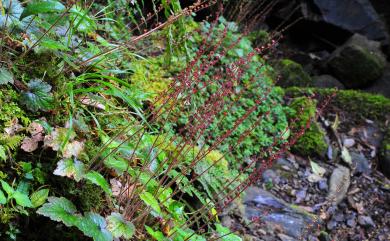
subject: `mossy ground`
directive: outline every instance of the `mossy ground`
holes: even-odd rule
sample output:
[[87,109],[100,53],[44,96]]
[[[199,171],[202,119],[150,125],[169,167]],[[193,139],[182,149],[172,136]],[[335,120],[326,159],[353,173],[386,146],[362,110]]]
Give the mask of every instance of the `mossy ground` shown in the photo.
[[283,59],[277,64],[276,65],[277,74],[281,75],[277,84],[283,87],[295,86],[304,87],[312,86],[312,80],[310,76],[306,73],[301,65],[289,59]]
[[[322,155],[326,152],[327,147],[327,143],[325,141],[325,132],[321,128],[314,118],[315,118],[316,114],[316,101],[312,99],[305,97],[299,97],[294,99],[290,106],[292,113],[290,114],[290,118],[299,118],[296,122],[290,124],[292,129],[298,129],[298,131],[301,127],[305,127],[309,120],[311,122],[310,127],[306,130],[303,136],[299,138],[295,144],[292,148],[293,151],[305,156]],[[304,112],[301,112],[301,107]],[[299,114],[299,116],[296,115]]]
[[286,89],[286,96],[293,97],[298,97],[306,95],[315,93],[319,102],[320,102],[335,93],[335,96],[331,100],[330,105],[337,108],[348,112],[349,118],[355,122],[358,122],[367,119],[383,122],[385,122],[389,115],[390,111],[390,99],[380,95],[371,94],[356,90],[342,90],[328,89],[306,88],[291,87]]

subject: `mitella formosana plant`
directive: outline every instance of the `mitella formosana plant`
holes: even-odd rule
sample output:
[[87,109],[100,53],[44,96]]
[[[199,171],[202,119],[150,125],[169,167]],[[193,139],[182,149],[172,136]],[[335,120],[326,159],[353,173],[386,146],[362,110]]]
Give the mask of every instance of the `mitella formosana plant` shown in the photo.
[[[205,22],[196,23],[191,16],[217,2],[211,1],[198,1],[183,9],[178,0],[151,1],[151,7],[141,1],[109,1],[84,2],[46,0],[24,2],[16,1],[0,1],[1,49],[13,50],[1,57],[0,78],[0,103],[4,105],[0,119],[0,182],[1,223],[6,224],[7,239],[26,238],[17,223],[18,218],[37,224],[39,230],[48,229],[48,237],[78,239],[87,237],[98,241],[121,240],[242,240],[237,234],[222,225],[218,217],[249,186],[258,180],[263,169],[291,146],[307,127],[308,122],[290,129],[285,113],[288,108],[282,105],[283,90],[275,86],[271,68],[266,62],[267,56],[273,53],[279,36],[275,34],[264,45],[256,47],[245,34],[241,34],[237,25],[224,19],[222,7]],[[34,232],[28,238],[39,239],[42,232]]]

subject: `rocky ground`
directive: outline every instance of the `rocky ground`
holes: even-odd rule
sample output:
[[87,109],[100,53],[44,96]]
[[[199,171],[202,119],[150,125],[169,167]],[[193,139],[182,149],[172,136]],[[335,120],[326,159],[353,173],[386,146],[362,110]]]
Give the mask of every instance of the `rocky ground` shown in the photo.
[[383,130],[389,127],[387,123],[365,119],[358,122],[348,117],[349,112],[338,110],[331,105],[324,114],[318,119],[326,131],[326,137],[328,145],[328,151],[322,156],[304,158],[292,153],[288,153],[283,157],[276,160],[272,168],[263,172],[262,179],[254,186],[248,189],[244,198],[233,205],[225,213],[222,218],[222,222],[227,226],[243,234],[249,240],[314,240],[328,241],[333,240],[390,240],[390,181],[378,169],[378,154],[383,137]]

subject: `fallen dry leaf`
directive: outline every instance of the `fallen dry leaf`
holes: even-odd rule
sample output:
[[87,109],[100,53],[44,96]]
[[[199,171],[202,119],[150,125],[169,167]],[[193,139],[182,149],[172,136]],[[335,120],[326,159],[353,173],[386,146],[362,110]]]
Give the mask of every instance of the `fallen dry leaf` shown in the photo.
[[78,157],[83,150],[84,148],[84,142],[74,141],[67,143],[65,146],[62,154],[64,158]]
[[32,139],[33,139],[39,142],[44,140],[44,129],[42,125],[36,122],[33,122],[29,125],[28,130],[31,135]]
[[18,119],[16,118],[14,119],[13,119],[8,127],[4,128],[4,132],[10,136],[12,136],[16,134],[19,130],[23,128],[23,126],[18,123]]
[[99,102],[95,100],[93,100],[90,98],[86,96],[82,96],[81,98],[80,96],[80,100],[82,104],[90,106],[103,110],[105,110],[105,106]]
[[25,151],[26,152],[30,152],[28,153],[35,151],[38,147],[38,141],[34,140],[34,139],[29,137],[25,137],[22,142],[21,149]]

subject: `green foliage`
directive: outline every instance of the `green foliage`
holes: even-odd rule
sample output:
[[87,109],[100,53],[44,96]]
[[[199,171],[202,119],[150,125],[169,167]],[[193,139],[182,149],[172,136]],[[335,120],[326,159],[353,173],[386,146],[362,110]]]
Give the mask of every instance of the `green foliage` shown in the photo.
[[49,189],[42,189],[40,190],[35,192],[31,194],[30,198],[31,198],[32,207],[35,208],[36,208],[44,204],[45,203],[49,193]]
[[[311,122],[309,129],[306,130],[303,136],[298,139],[296,143],[292,148],[292,150],[306,156],[319,155],[323,155],[327,149],[327,145],[325,141],[325,134],[324,132],[314,118],[316,115],[316,101],[305,97],[301,97],[294,99],[290,106],[293,111],[290,117],[293,118],[298,117],[298,121],[290,124],[293,129],[299,130],[306,127],[307,123]],[[295,116],[298,112],[300,116]],[[303,112],[300,111],[302,108]]]
[[52,174],[60,176],[66,176],[72,178],[77,181],[80,181],[83,177],[84,179],[85,171],[85,167],[83,163],[76,159],[62,159],[57,163],[57,167]]
[[[233,129],[235,123],[252,107],[257,106],[255,110],[243,122],[234,132],[221,143],[218,149],[227,154],[227,158],[233,162],[240,162],[257,154],[262,148],[270,146],[273,142],[273,136],[277,136],[284,131],[287,126],[287,120],[284,113],[284,109],[281,104],[283,93],[282,89],[272,87],[273,81],[271,77],[272,69],[257,55],[255,55],[244,73],[237,82],[232,80],[235,87],[235,93],[224,98],[224,104],[222,109],[218,115],[205,132],[204,136],[208,137],[199,141],[211,145],[218,139],[225,134],[227,130]],[[220,17],[219,25],[215,27],[213,32],[210,38],[217,41],[221,38],[220,34],[227,28],[227,33],[225,38],[222,42],[222,46],[228,48],[240,38],[242,39],[228,51],[226,56],[222,56],[219,64],[212,68],[202,77],[204,82],[213,79],[222,66],[231,66],[241,57],[243,57],[254,51],[251,41],[246,37],[239,34],[237,25]],[[207,93],[201,92],[191,95],[190,104],[184,111],[181,109],[175,114],[179,117],[177,125],[182,126],[189,124],[190,116],[193,115],[193,108],[200,106],[206,102],[220,87],[218,82],[207,83]],[[262,117],[261,122],[255,126],[251,133],[241,141],[241,144],[237,146],[238,141],[248,128],[258,121]],[[193,51],[199,49],[200,39],[196,34],[192,39],[192,47]],[[210,24],[206,23],[203,27],[203,32],[205,35],[210,28]],[[255,99],[265,100],[258,105],[255,103]],[[268,112],[270,113],[267,117],[261,116]],[[231,154],[228,154],[231,147],[234,147]]]
[[75,226],[87,236],[93,238],[94,241],[112,241],[114,236],[115,238],[123,237],[129,239],[133,236],[135,229],[133,224],[123,219],[123,217],[118,213],[113,213],[105,219],[105,218],[96,213],[88,212],[83,215],[78,213],[76,208],[71,201],[63,197],[49,197],[47,203],[37,210],[37,213],[50,218],[55,221],[61,222],[70,227]]
[[59,1],[47,0],[45,1],[34,1],[28,4],[23,11],[19,19],[21,20],[24,18],[28,16],[40,14],[47,13],[61,12],[65,10],[65,6],[60,3]]
[[95,184],[101,187],[107,194],[112,195],[112,192],[109,185],[103,176],[98,172],[94,171],[89,171],[85,176],[85,178],[94,184]]
[[312,80],[310,76],[305,72],[301,65],[291,60],[287,59],[282,59],[276,66],[277,72],[280,76],[280,81],[279,79],[278,85],[285,87],[295,86],[304,87],[312,86]]
[[28,90],[22,93],[21,98],[21,102],[31,111],[35,111],[42,110],[46,111],[51,109],[53,105],[53,97],[50,91],[52,87],[48,84],[39,79],[33,79],[27,84],[28,88]]
[[32,204],[30,199],[26,193],[19,190],[16,190],[13,188],[6,182],[2,180],[0,180],[2,188],[7,195],[6,202],[8,202],[13,199],[17,202],[16,203],[22,207],[32,207]]
[[62,222],[67,226],[72,226],[77,222],[78,218],[75,214],[77,210],[73,203],[63,197],[57,198],[59,197],[49,197],[47,203],[43,204],[43,206],[38,209],[37,212],[39,214],[48,217],[53,220],[60,222]]
[[135,231],[135,227],[132,223],[125,220],[124,219],[119,213],[111,213],[111,215],[107,217],[107,223],[108,221],[107,229],[112,233],[115,238],[123,238],[128,239],[132,238],[133,235]]

